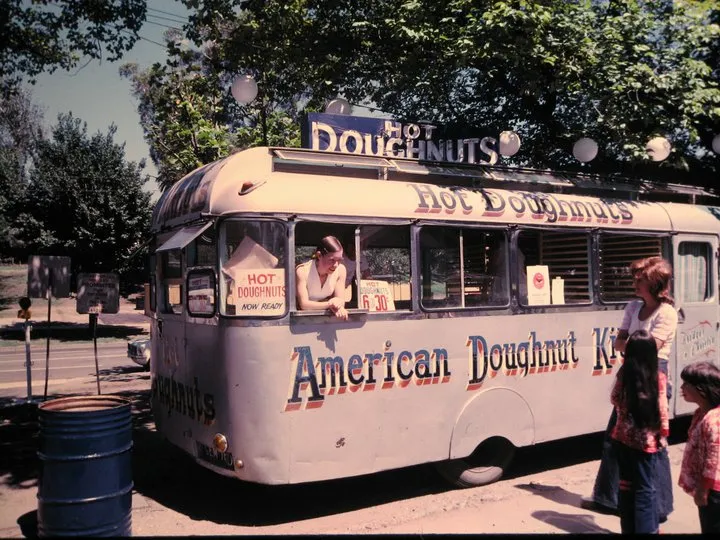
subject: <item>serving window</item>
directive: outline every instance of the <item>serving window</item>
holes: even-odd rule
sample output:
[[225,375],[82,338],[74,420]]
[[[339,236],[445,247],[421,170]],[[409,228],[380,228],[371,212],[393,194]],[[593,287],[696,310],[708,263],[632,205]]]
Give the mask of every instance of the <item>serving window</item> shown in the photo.
[[632,262],[638,259],[663,255],[663,238],[658,236],[599,233],[599,275],[600,297],[603,302],[627,302],[635,298],[633,279],[629,269]]
[[411,309],[411,297],[410,230],[409,225],[381,225],[335,224],[312,222],[298,222],[295,228],[295,252],[296,264],[302,264],[310,260],[322,238],[329,235],[335,236],[343,247],[343,264],[346,270],[345,293],[345,307],[349,309],[362,309],[372,312],[382,312]]
[[526,229],[520,231],[517,238],[517,254],[519,281],[519,296],[521,305],[557,305],[590,303],[592,299],[590,285],[590,236],[588,232],[574,231],[553,231]]
[[434,309],[443,308],[466,308],[486,306],[504,306],[509,304],[508,244],[505,232],[501,230],[467,228],[440,226],[422,226],[420,233],[419,250],[420,254],[422,290],[421,295],[421,303],[424,308]]

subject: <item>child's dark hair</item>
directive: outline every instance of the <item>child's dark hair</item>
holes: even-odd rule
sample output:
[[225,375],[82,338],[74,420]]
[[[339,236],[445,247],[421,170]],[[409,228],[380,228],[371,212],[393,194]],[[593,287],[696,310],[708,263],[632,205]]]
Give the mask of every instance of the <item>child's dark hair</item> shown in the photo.
[[623,400],[634,424],[641,429],[645,428],[658,429],[661,425],[658,397],[658,367],[657,346],[654,338],[646,330],[638,330],[629,337],[626,346],[624,363],[618,374],[622,384]]
[[700,361],[684,367],[681,373],[681,379],[696,388],[699,393],[707,400],[712,409],[720,405],[720,368],[711,362],[707,361]]

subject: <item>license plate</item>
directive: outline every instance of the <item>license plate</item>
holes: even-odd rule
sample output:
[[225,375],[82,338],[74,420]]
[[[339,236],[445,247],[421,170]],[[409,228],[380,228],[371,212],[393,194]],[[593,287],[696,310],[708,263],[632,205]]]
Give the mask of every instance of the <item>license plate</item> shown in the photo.
[[219,467],[230,470],[234,470],[233,461],[233,457],[231,452],[220,452],[196,440],[197,457],[202,460]]

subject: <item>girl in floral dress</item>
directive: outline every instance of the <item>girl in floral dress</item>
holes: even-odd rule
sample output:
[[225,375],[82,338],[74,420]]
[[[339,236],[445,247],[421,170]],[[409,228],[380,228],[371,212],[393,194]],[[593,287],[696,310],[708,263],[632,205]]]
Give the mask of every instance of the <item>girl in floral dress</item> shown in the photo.
[[611,397],[617,416],[617,421],[611,433],[618,459],[619,475],[618,509],[621,521],[621,529],[623,533],[658,533],[659,517],[656,498],[655,473],[658,452],[667,444],[665,439],[669,433],[668,403],[666,397],[667,378],[658,368],[657,344],[654,338],[645,330],[638,330],[631,335],[626,344],[624,362],[618,373]]
[[698,507],[702,533],[720,533],[720,369],[710,362],[703,361],[686,366],[681,373],[681,393],[686,401],[697,404],[699,408],[695,411],[688,433],[688,438],[684,451],[679,482],[680,487],[693,498]]

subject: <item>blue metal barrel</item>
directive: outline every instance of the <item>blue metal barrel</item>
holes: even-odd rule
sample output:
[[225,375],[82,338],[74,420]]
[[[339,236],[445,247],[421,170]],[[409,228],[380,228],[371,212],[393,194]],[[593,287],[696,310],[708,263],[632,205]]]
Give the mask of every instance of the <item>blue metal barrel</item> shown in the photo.
[[131,536],[132,479],[131,450],[133,445],[130,401],[112,396],[80,396],[51,400],[39,405],[39,456],[41,465],[38,488],[38,535],[42,537],[51,536]]

